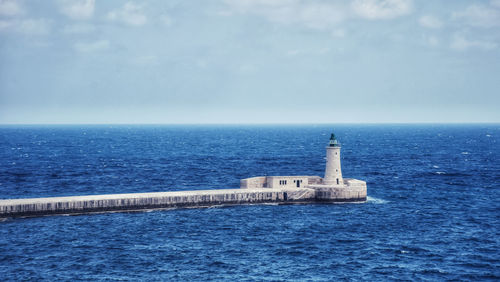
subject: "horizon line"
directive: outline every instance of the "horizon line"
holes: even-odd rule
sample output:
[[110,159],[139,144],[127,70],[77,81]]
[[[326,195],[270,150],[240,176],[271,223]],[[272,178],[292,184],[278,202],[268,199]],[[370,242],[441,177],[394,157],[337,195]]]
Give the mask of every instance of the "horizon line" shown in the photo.
[[244,126],[250,126],[255,125],[264,126],[268,125],[272,126],[279,125],[329,125],[421,125],[473,125],[487,124],[489,125],[500,124],[500,122],[487,122],[325,122],[315,123],[311,122],[299,123],[282,123],[278,122],[274,123],[212,123],[0,123],[0,126],[61,126],[92,125],[102,125],[106,126],[121,125],[138,125],[136,126],[147,125],[165,126],[174,125],[199,126],[211,126],[215,125],[222,126],[226,125],[229,126],[235,126],[239,125]]

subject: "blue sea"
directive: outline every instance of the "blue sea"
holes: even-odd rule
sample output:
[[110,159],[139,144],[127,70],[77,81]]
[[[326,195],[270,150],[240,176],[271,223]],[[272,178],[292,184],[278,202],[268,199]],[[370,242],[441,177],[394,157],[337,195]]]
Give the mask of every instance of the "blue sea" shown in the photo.
[[7,219],[0,222],[0,280],[106,280],[190,280],[297,281],[378,280],[500,280],[500,124],[476,124],[472,125],[329,125],[161,126],[127,125],[21,126],[0,126],[0,198],[20,198],[203,189],[237,188],[241,178],[263,175],[324,175],[325,148],[332,130],[342,144],[342,168],[344,176],[364,180],[368,183],[368,202],[360,204],[256,205],[195,209],[160,210],[145,212]]

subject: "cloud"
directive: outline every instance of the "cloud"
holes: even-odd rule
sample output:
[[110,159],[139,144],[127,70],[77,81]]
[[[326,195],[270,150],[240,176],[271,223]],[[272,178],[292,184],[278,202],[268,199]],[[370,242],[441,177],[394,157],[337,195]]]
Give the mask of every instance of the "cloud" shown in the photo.
[[424,44],[430,47],[436,47],[440,45],[440,41],[438,37],[434,36],[428,36],[424,35],[423,38]]
[[333,30],[331,34],[333,36],[331,37],[337,38],[341,38],[345,37],[346,33],[345,30],[341,29],[335,29],[337,30]]
[[23,19],[21,20],[0,20],[0,31],[21,33],[31,35],[42,35],[50,33],[51,21],[46,19]]
[[246,11],[260,9],[260,10],[264,9],[268,10],[271,9],[283,9],[285,6],[290,8],[296,6],[300,4],[300,0],[226,0],[225,2],[232,7],[240,11]]
[[437,37],[433,36],[429,36],[427,39],[427,43],[431,46],[438,46],[439,44],[439,39]]
[[[278,1],[246,0],[225,0],[226,4],[228,4],[229,8],[234,11],[239,13],[248,14],[255,14],[263,16],[269,20],[273,22],[277,22],[286,23],[292,22],[296,17],[296,6],[300,3],[297,1],[288,1],[284,0]],[[227,12],[226,15],[232,15],[232,12]]]
[[247,14],[254,14],[262,16],[272,22],[287,24],[301,24],[307,27],[315,29],[324,29],[335,25],[343,21],[348,14],[346,7],[334,2],[320,2],[292,0],[277,0],[273,1],[257,0],[225,0],[231,10],[218,13],[224,16],[228,16],[233,14],[233,12]]
[[120,22],[132,26],[141,26],[147,23],[147,18],[143,11],[142,6],[137,5],[131,2],[127,2],[122,8],[109,12],[107,15],[108,20]]
[[72,19],[77,20],[83,20],[91,18],[93,16],[95,4],[95,0],[59,0],[60,7],[60,11],[65,15]]
[[158,65],[159,63],[159,59],[157,56],[153,55],[141,55],[143,56],[138,56],[132,59],[131,62],[133,64],[141,66],[147,66]]
[[[253,14],[261,16],[272,22],[287,24],[299,24],[312,29],[327,30],[335,29],[341,23],[347,20],[358,18],[372,20],[382,20],[391,19],[411,13],[413,3],[409,0],[356,0],[349,5],[347,1],[343,2],[335,1],[315,1],[293,0],[225,0],[230,10],[219,11],[220,16],[230,16],[235,13],[246,14]],[[336,37],[341,37],[345,34],[343,34]]]
[[92,32],[95,30],[95,26],[91,24],[84,24],[80,23],[78,24],[68,25],[63,28],[62,31],[63,33],[70,34],[83,34]]
[[412,9],[412,2],[409,0],[356,0],[351,5],[353,10],[358,16],[362,18],[371,20],[384,19],[391,19],[395,18],[411,13]]
[[166,26],[171,26],[173,23],[174,22],[172,18],[166,15],[161,15],[159,19],[162,24]]
[[426,15],[419,18],[419,24],[424,27],[433,29],[437,29],[441,28],[443,24],[442,23],[439,19],[433,16]]
[[295,50],[290,50],[286,52],[286,55],[289,56],[295,56],[301,53],[300,50],[294,49]]
[[[482,5],[472,5],[461,11],[452,13],[452,18],[463,22],[468,25],[476,27],[486,27],[484,28],[492,27],[496,27],[500,26],[500,10],[493,7],[489,7]],[[493,1],[492,4],[496,6],[497,1]]]
[[259,68],[255,65],[251,63],[244,63],[246,64],[242,64],[238,67],[238,71],[242,74],[252,74],[256,72]]
[[451,48],[455,50],[461,51],[465,51],[471,48],[478,48],[484,50],[492,50],[497,48],[497,44],[496,44],[492,42],[477,40],[469,40],[467,39],[463,36],[459,34],[455,34],[450,45]]
[[329,4],[310,4],[301,9],[298,15],[299,17],[299,21],[303,23],[308,27],[318,29],[323,29],[337,24],[345,19],[346,13],[342,7]]
[[108,40],[99,40],[99,41],[83,43],[85,42],[79,42],[74,45],[75,50],[79,52],[86,53],[94,52],[103,50],[108,49],[110,45]]
[[24,13],[24,9],[20,6],[19,2],[18,2],[11,0],[0,0],[0,15],[7,16],[14,16],[19,15]]
[[285,52],[285,56],[291,58],[301,56],[320,56],[325,55],[331,52],[332,51],[330,47],[323,47],[321,48],[316,48],[296,49],[290,49]]

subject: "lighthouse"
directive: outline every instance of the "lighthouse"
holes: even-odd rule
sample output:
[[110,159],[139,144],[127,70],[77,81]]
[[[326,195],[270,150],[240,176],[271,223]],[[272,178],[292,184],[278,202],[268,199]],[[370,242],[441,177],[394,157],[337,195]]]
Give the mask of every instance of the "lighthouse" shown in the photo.
[[[324,178],[317,176],[304,175],[282,176],[257,176],[240,180],[240,188],[245,189],[272,189],[284,191],[283,197],[284,201],[299,201],[308,201],[312,199],[319,202],[364,202],[367,198],[367,186],[365,181],[351,178],[343,178],[341,170],[340,152],[341,146],[334,134],[331,134],[329,142],[326,148],[326,165]],[[292,194],[294,190],[297,194]]]
[[344,182],[342,177],[340,157],[340,151],[341,147],[339,142],[336,139],[334,134],[332,132],[328,146],[326,148],[326,157],[327,163],[326,161],[325,175],[323,180],[323,184],[327,185],[338,186],[343,186]]

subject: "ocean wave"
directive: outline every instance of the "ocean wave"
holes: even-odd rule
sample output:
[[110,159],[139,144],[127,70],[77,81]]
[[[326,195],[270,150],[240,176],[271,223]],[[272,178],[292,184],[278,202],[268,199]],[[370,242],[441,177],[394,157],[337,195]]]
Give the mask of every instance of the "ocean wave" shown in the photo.
[[372,197],[368,196],[367,197],[367,201],[366,201],[367,203],[380,204],[385,204],[389,202],[389,201],[382,199]]

